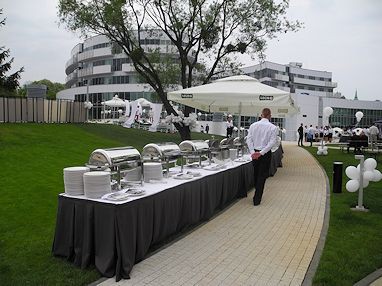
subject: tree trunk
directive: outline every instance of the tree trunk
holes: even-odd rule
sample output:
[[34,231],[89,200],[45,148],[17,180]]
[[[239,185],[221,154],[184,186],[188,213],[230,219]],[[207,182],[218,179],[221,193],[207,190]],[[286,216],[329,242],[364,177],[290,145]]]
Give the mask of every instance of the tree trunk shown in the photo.
[[190,140],[191,138],[191,133],[189,127],[190,126],[186,126],[178,124],[174,124],[179,133],[179,136],[180,134],[182,140],[184,141],[185,140]]

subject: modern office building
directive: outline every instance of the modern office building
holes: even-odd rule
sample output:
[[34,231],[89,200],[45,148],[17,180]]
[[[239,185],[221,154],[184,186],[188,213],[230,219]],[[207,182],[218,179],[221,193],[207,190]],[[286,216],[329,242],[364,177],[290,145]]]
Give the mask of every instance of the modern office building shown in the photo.
[[289,92],[292,94],[306,94],[327,97],[334,97],[333,89],[337,87],[337,83],[332,81],[332,74],[331,72],[306,69],[302,68],[302,63],[291,62],[291,63],[284,65],[266,61],[265,62],[252,66],[246,67],[241,69],[244,74],[257,78],[260,82]]
[[[72,49],[70,58],[67,62],[65,68],[67,89],[62,91],[57,94],[57,99],[66,99],[76,101],[84,101],[88,100],[94,104],[88,119],[100,119],[102,107],[101,102],[109,100],[116,94],[122,99],[133,100],[140,98],[145,98],[152,102],[156,102],[158,100],[151,88],[148,84],[142,82],[128,57],[119,46],[113,43],[106,36],[100,35],[85,40],[84,42],[77,45]],[[176,54],[176,47],[172,45],[171,41],[159,32],[152,31],[141,36],[141,45],[146,51],[153,50],[157,50],[161,53],[175,58]]]

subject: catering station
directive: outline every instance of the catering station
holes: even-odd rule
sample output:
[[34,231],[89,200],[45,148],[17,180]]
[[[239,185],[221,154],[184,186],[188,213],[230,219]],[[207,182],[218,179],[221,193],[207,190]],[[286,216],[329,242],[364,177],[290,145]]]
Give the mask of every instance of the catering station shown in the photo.
[[[144,259],[151,247],[163,242],[179,232],[211,218],[215,212],[222,209],[235,199],[247,196],[247,192],[254,186],[253,169],[250,156],[246,151],[245,139],[238,139],[218,141],[186,140],[177,145],[171,142],[146,144],[141,153],[132,146],[93,150],[86,166],[68,167],[63,170],[65,192],[58,195],[58,208],[55,235],[52,249],[53,255],[63,257],[82,269],[92,265],[105,277],[116,276],[116,280],[128,279],[134,264]],[[272,150],[272,159],[270,175],[274,175],[281,164],[283,151],[280,140]]]

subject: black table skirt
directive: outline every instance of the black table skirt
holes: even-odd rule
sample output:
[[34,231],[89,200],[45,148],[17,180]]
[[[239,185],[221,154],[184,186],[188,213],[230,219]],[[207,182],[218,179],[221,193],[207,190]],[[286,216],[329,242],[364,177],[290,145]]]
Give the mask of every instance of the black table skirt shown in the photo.
[[[148,252],[150,247],[161,242],[185,228],[206,220],[212,217],[215,212],[223,208],[236,198],[245,197],[254,184],[252,163],[248,163],[238,167],[204,177],[196,181],[188,182],[144,198],[118,205],[58,196],[58,208],[55,235],[52,249],[53,255],[64,257],[79,267],[85,268],[93,264],[103,276],[110,277],[116,276],[118,282],[121,278],[128,279],[133,265],[143,259]],[[274,166],[280,166],[282,156],[276,156],[276,151],[273,156]]]

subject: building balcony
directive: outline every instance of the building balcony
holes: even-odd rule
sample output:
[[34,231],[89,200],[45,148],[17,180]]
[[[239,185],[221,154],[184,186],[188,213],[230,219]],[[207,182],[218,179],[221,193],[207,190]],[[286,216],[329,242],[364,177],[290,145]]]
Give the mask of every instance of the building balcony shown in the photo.
[[293,81],[295,84],[299,84],[315,86],[322,87],[335,87],[338,85],[335,83],[326,81],[314,80],[309,79],[301,78],[295,76]]
[[89,68],[85,68],[78,71],[78,77],[83,77],[88,76],[93,74],[93,67],[87,67]]
[[78,66],[78,60],[77,55],[76,55],[71,58],[71,59],[66,62],[65,69],[65,73],[68,75],[72,73]]
[[83,52],[78,55],[78,61],[84,61],[91,60],[104,57],[108,57],[112,56],[112,54],[111,47],[107,47],[103,48],[97,49]]
[[287,75],[278,74],[274,74],[273,78],[276,80],[287,82],[289,82],[289,76]]
[[331,88],[336,88],[337,87],[337,83],[333,82],[325,82],[325,86]]
[[78,74],[76,70],[75,72],[73,72],[67,76],[65,82],[67,86],[71,86],[72,84],[78,80]]
[[111,73],[111,65],[100,65],[102,66],[97,66],[93,67],[93,71],[92,71],[94,75],[99,74],[104,74]]
[[135,72],[135,68],[134,68],[133,64],[127,63],[123,64],[122,65],[122,71],[125,72]]

